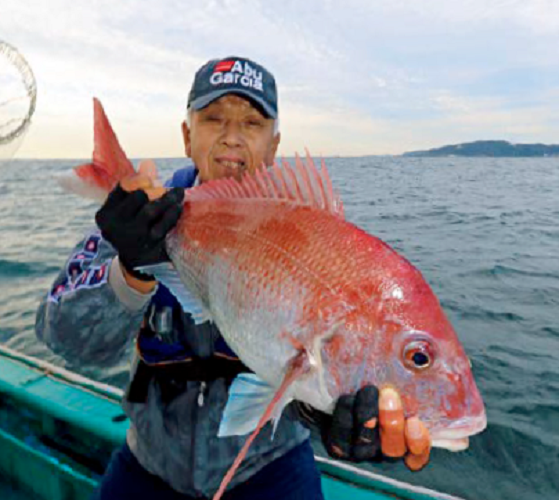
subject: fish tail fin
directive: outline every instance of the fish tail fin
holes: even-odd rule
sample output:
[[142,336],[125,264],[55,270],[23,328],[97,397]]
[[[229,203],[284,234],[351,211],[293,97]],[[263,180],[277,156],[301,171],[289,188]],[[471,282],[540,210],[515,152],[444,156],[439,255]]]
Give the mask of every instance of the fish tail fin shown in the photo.
[[239,466],[246,455],[252,443],[264,425],[275,415],[279,414],[278,404],[286,404],[290,401],[286,397],[286,392],[295,380],[308,369],[308,360],[305,351],[300,351],[291,362],[280,387],[262,415],[256,427],[245,443],[235,459],[232,465],[223,479],[218,490],[212,500],[220,500],[227,487]]
[[101,201],[105,199],[107,195],[117,184],[121,179],[134,173],[134,168],[121,147],[114,131],[99,100],[94,97],[94,148],[92,162],[75,167],[69,174],[64,174],[57,179],[60,185],[65,189],[85,197]]
[[343,218],[343,206],[339,196],[334,190],[323,160],[319,170],[307,150],[306,161],[296,155],[294,166],[284,159],[279,164],[275,164],[268,169],[264,168],[257,170],[253,176],[246,172],[240,181],[233,178],[227,178],[210,181],[189,190],[187,194],[187,200],[220,199],[268,199],[287,200],[299,205],[324,210]]

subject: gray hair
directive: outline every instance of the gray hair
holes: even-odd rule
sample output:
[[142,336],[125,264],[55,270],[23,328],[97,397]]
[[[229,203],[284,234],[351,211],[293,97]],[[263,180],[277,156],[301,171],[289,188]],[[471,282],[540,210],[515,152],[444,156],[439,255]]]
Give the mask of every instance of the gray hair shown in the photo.
[[[191,127],[192,119],[192,115],[193,109],[188,107],[185,119],[186,123],[189,128]],[[279,130],[280,122],[279,117],[278,117],[274,119],[274,128],[273,133],[274,137],[278,135],[280,128]]]

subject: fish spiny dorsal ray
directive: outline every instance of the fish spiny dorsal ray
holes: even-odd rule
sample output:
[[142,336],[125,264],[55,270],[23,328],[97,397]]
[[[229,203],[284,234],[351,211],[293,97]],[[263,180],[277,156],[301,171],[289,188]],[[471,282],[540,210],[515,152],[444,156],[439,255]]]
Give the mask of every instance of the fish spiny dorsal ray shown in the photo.
[[296,154],[294,166],[282,158],[281,167],[275,162],[271,167],[258,169],[253,175],[245,173],[240,181],[233,178],[213,180],[191,189],[187,193],[187,200],[228,199],[265,199],[288,200],[298,205],[311,207],[327,211],[343,219],[343,204],[334,189],[323,159],[319,171],[307,150],[305,162]]
[[[321,158],[321,168],[323,172],[325,172],[324,178],[325,184],[319,183],[324,190],[324,199],[329,211],[333,212],[338,213],[343,217],[343,207],[340,196],[335,195],[333,187],[332,182],[327,171],[325,163],[323,158]],[[312,171],[316,173],[319,172],[314,165],[314,162],[312,158],[308,149],[306,149],[307,161],[313,165]],[[329,203],[333,203],[333,205],[329,205]]]

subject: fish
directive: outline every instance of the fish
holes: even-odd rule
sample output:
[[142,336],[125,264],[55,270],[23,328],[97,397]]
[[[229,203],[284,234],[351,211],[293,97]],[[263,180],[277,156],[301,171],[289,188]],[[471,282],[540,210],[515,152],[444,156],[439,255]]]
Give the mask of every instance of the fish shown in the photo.
[[[218,436],[247,435],[247,441],[225,477],[213,500],[219,499],[260,429],[270,421],[276,426],[286,405],[295,400],[304,402],[319,410],[331,414],[338,398],[371,384],[380,388],[391,387],[400,392],[406,416],[419,416],[430,432],[433,446],[454,450],[466,449],[469,437],[484,430],[487,422],[484,404],[471,371],[471,362],[436,296],[418,269],[383,241],[346,220],[342,202],[331,181],[323,159],[318,167],[308,152],[304,160],[297,155],[294,166],[286,160],[238,180],[232,178],[214,180],[186,190],[182,216],[164,242],[171,262],[139,269],[152,274],[172,292],[197,323],[212,320],[230,347],[254,373],[239,375],[232,384]],[[135,172],[119,144],[100,102],[94,99],[95,143],[92,162],[75,168],[63,184],[75,192],[101,200],[125,176]]]

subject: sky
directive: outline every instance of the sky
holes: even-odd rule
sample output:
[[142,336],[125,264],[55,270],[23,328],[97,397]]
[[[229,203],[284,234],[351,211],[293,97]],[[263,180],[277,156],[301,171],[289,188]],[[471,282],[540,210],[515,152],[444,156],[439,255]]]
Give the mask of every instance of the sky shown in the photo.
[[312,154],[351,156],[393,154],[483,139],[502,139],[518,143],[534,142],[559,143],[559,6],[558,0],[345,0],[341,1],[173,0],[144,1],[126,0],[0,0],[0,38],[19,49],[34,70],[38,91],[36,114],[16,157],[25,158],[89,158],[92,150],[92,97],[99,97],[128,156],[136,158],[183,157],[180,127],[195,70],[210,59],[235,55],[248,57],[267,67],[277,77],[282,138],[279,153],[289,156],[308,147]]

